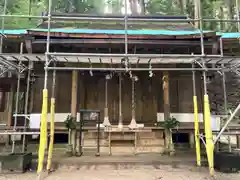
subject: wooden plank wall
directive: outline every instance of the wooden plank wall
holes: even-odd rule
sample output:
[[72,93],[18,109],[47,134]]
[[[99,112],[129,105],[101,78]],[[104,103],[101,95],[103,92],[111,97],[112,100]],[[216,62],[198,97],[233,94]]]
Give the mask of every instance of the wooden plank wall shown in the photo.
[[[162,78],[162,73],[158,71],[151,79],[148,75],[148,72],[141,72],[136,75],[140,78],[136,83],[136,90],[135,94],[136,100],[136,120],[140,123],[155,123],[156,119],[156,112],[163,112],[163,101]],[[102,120],[104,115],[105,95],[105,75],[100,73],[94,73],[94,76],[90,76],[88,72],[80,73],[79,78],[79,92],[78,96],[79,108],[86,109],[97,109],[101,110],[101,118]],[[188,113],[193,112],[192,95],[192,78],[191,73],[185,74],[170,72],[170,92],[171,112],[176,112]],[[56,87],[56,113],[63,113],[70,112],[71,104],[71,72],[64,72],[57,72]],[[109,114],[110,120],[113,124],[117,124],[119,115],[118,111],[119,105],[119,83],[118,76],[116,75],[108,82],[108,96]],[[131,81],[128,75],[124,75],[122,82],[122,100],[123,124],[129,124],[131,119]],[[43,80],[44,75],[36,80],[33,88],[34,94],[33,112],[41,112],[41,111]],[[198,95],[200,95],[202,91],[200,79],[198,75],[197,88]],[[51,96],[51,89],[52,79],[51,74],[49,74],[48,89],[49,87],[49,96]],[[199,104],[199,108],[201,111],[202,97],[198,96]]]

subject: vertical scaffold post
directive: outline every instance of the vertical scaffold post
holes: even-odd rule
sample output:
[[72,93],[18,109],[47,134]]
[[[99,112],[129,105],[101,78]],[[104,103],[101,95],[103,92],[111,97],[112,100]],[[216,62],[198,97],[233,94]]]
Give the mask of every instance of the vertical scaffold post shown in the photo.
[[[56,76],[56,70],[53,70],[52,85],[52,95],[50,107],[50,140],[48,152],[47,168],[48,174],[51,170],[52,160],[53,151],[54,139],[54,128],[55,112],[55,92]],[[55,68],[55,64],[54,62],[54,66]]]
[[[17,88],[15,98],[15,111],[14,122],[13,129],[15,132],[17,124],[17,118],[19,117],[15,116],[18,114],[19,103],[19,99],[20,85],[20,80],[21,76],[20,67],[22,63],[20,58],[20,60],[18,64],[18,73]],[[16,152],[15,151],[15,135],[12,135],[12,153]],[[23,52],[23,43],[21,43],[20,46],[20,54],[24,53]]]
[[[194,113],[194,121],[195,137],[196,154],[197,165],[200,166],[201,166],[201,157],[200,142],[199,133],[200,135],[199,130],[199,124],[198,107],[197,99],[196,86],[196,82],[195,71],[192,71],[193,88],[193,97]],[[192,65],[193,69],[194,67],[194,62]]]
[[[224,107],[225,115],[228,115],[228,107],[227,103],[228,104],[227,100],[227,96],[226,81],[226,75],[224,71],[222,71],[222,81],[223,89],[224,103]],[[227,137],[228,143],[228,147],[230,153],[232,151],[231,144],[231,137],[229,134]],[[224,68],[224,65],[222,65],[222,68]]]
[[119,76],[119,117],[118,128],[121,129],[123,128],[123,123],[122,120],[123,122],[122,117],[122,75],[120,71]]
[[[28,67],[27,77],[26,90],[25,102],[24,113],[25,114],[24,121],[24,132],[28,131],[27,130],[27,124],[28,124],[27,122],[28,120],[26,116],[28,114],[29,100],[29,95],[30,85],[31,67],[31,63],[33,62],[29,62]],[[27,141],[26,134],[24,134],[23,137],[22,152],[23,153],[25,153],[27,150]]]
[[[2,17],[1,26],[1,31],[0,46],[0,53],[2,53],[3,49],[3,43],[4,33],[5,21],[5,17]],[[6,15],[7,7],[8,2],[7,4],[7,2],[9,1],[5,0],[4,1],[4,5],[2,11],[3,11],[2,15]]]
[[48,55],[50,47],[50,37],[51,19],[52,1],[53,0],[49,0],[48,7],[48,25],[47,38],[46,47],[45,64],[45,68],[44,85],[43,94],[42,109],[41,116],[40,135],[40,141],[38,155],[38,169],[37,167],[38,178],[41,179],[42,169],[43,171],[43,166],[45,151],[47,143],[47,122],[48,104],[48,91],[47,87],[48,71],[47,66],[48,68],[49,62],[49,55]]
[[[214,163],[213,159],[214,153],[213,154],[214,149],[214,145],[212,137],[211,121],[210,114],[210,109],[209,98],[207,93],[206,74],[206,70],[203,71],[203,76],[204,94],[204,127],[205,131],[206,145],[206,149],[208,161],[209,169],[211,177],[212,176],[214,176]],[[205,68],[205,63],[202,59],[203,65]]]

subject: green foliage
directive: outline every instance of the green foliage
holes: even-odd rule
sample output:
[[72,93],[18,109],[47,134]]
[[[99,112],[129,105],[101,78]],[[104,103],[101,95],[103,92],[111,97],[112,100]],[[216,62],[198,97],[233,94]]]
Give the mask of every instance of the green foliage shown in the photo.
[[157,121],[156,126],[163,127],[168,130],[170,130],[179,126],[180,124],[180,123],[175,117],[171,117],[162,122],[158,122]]
[[75,118],[74,118],[70,115],[69,114],[64,122],[65,126],[68,130],[72,130],[76,129],[76,122]]
[[[56,12],[72,13],[91,14],[101,14],[104,9],[104,0],[66,0],[53,0],[52,7],[53,11]],[[46,5],[48,2],[48,0],[46,0]]]
[[183,15],[182,13],[182,9],[178,7],[176,1],[172,0],[152,0],[147,3],[147,10],[149,14],[153,14],[168,15]]
[[113,15],[114,14],[121,14],[121,11],[124,6],[123,5],[123,1],[121,0],[107,0],[106,4],[110,9]]
[[[16,15],[41,15],[45,8],[45,4],[43,2],[34,0],[31,1],[31,4],[29,4],[30,0],[9,0],[7,1],[6,14],[11,15],[9,14]],[[40,20],[34,19],[22,18],[12,17],[10,18],[5,18],[4,21],[4,27],[5,29],[24,28],[32,28],[36,27],[39,22],[40,24]],[[4,12],[4,0],[0,0],[0,13],[3,14]]]
[[[52,12],[72,13],[99,14],[104,14],[106,9],[110,9],[109,12],[113,14],[121,14],[124,3],[124,0],[52,0]],[[152,15],[156,14],[167,15],[186,15],[194,19],[194,4],[195,0],[138,0],[132,1],[130,2],[138,3],[144,11],[144,13]],[[206,18],[211,18],[216,19],[223,18],[225,19],[236,18],[236,7],[235,1],[230,0],[226,1],[222,0],[201,0],[202,6],[202,16]],[[7,4],[6,14],[25,15],[29,14],[32,15],[40,15],[48,10],[48,0],[7,0]],[[5,29],[34,28],[41,22],[41,20],[33,19],[10,17],[12,18],[4,18]],[[210,30],[223,31],[236,31],[237,23],[223,22],[203,22],[204,29]],[[2,14],[4,11],[4,4],[6,0],[0,0],[0,13]]]

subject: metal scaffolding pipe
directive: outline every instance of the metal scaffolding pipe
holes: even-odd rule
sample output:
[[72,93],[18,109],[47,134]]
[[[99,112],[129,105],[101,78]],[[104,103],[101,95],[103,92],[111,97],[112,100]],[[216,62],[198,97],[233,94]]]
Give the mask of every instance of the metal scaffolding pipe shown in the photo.
[[125,51],[125,55],[129,54],[128,53],[128,23],[127,8],[128,10],[127,6],[128,2],[127,4],[127,0],[124,0],[124,5],[125,9],[124,16],[124,32],[125,30],[124,37]]
[[[126,68],[96,68],[74,67],[47,67],[48,70],[70,70],[68,71],[76,70],[85,71],[83,70],[96,71],[126,71]],[[152,69],[146,68],[131,68],[131,71],[194,71],[204,71],[204,69],[202,68],[150,68]],[[222,69],[220,68],[211,68],[206,70],[210,71],[218,71]]]
[[[15,102],[15,114],[19,113],[18,112],[19,99],[20,83],[20,74],[21,76],[20,72],[18,72],[17,88]],[[12,146],[12,153],[16,152],[15,151],[15,135],[13,135]],[[17,125],[17,116],[15,116],[14,119],[14,125],[13,129],[15,130]],[[23,43],[21,43],[20,46],[20,54],[24,53],[23,52]],[[19,60],[19,71],[20,71],[21,60],[20,62]]]
[[[28,108],[29,98],[30,82],[31,68],[30,70],[31,64],[31,62],[29,62],[28,66],[27,79],[26,90],[25,101],[24,114],[28,114]],[[25,153],[27,150],[26,135],[25,133],[23,136],[22,152],[23,153]],[[27,129],[27,124],[28,124],[27,122],[28,120],[26,116],[24,118],[24,131],[28,130]]]
[[[227,100],[227,96],[226,83],[226,76],[224,71],[221,72],[222,76],[222,85],[223,89],[224,105],[224,111],[226,116],[228,116],[228,107],[227,103],[228,104]],[[229,152],[233,151],[232,150],[231,145],[231,138],[228,134],[227,140],[228,138],[228,144]],[[224,65],[222,65],[222,68],[224,68]]]
[[[54,20],[122,20],[123,22],[124,18],[125,17],[120,18],[96,17],[77,17],[71,16],[73,17],[65,16],[56,16],[52,15],[51,19]],[[151,18],[147,19],[141,18],[131,18],[129,15],[128,21],[147,21],[166,22],[191,22],[200,21],[200,19],[170,19],[172,18],[164,19],[157,19]],[[9,18],[18,18],[43,19],[48,19],[48,16],[43,15],[43,16],[26,15],[8,14],[0,14],[0,17]],[[202,21],[205,22],[240,22],[240,20],[234,19],[217,19],[207,18],[203,18]]]
[[0,135],[38,135],[41,133],[39,132],[0,132]]
[[240,16],[239,18],[240,15],[239,12],[240,14],[239,9],[239,0],[236,0],[236,7],[237,21],[237,28],[239,33],[240,27],[240,22],[239,24],[240,20]]
[[236,22],[240,22],[240,20],[234,19],[215,19],[207,18],[203,18],[202,21],[207,22],[234,22],[232,23]]
[[[77,17],[71,16],[73,17],[67,16],[57,16],[51,15],[51,19],[54,20],[90,20],[120,20],[124,21],[124,17],[115,18],[109,17]],[[165,19],[161,19],[151,18],[147,19],[141,18],[133,18],[130,16],[128,16],[128,21],[145,21],[168,22],[190,22],[199,21],[199,19],[170,19],[172,18]],[[8,14],[0,14],[0,17],[9,18],[23,18],[40,19],[48,19],[48,16],[43,15],[43,16],[26,15]]]
[[206,55],[198,54],[200,55],[194,54],[126,54],[128,55],[123,54],[119,54],[103,53],[67,53],[55,52],[51,52],[47,53],[46,51],[46,55],[59,56],[81,56],[98,57],[128,57],[151,58],[167,58],[165,57],[174,58],[201,58],[199,57],[206,58],[218,58],[223,57],[219,54],[220,55]]
[[[1,31],[0,46],[0,53],[2,53],[3,41],[4,36],[3,38],[5,23],[5,19],[6,18],[2,17],[1,26]],[[7,0],[4,0],[3,14],[5,15],[6,14],[7,6]]]
[[222,128],[218,135],[217,136],[214,141],[214,144],[216,144],[216,143],[222,134],[225,130],[229,124],[233,119],[240,109],[240,103],[231,115],[230,117]]
[[205,53],[204,44],[204,40],[203,27],[202,12],[201,4],[200,0],[198,0],[196,4],[197,7],[195,8],[198,12],[198,18],[200,19],[199,23],[200,37],[200,43],[201,51],[201,55],[204,55]]

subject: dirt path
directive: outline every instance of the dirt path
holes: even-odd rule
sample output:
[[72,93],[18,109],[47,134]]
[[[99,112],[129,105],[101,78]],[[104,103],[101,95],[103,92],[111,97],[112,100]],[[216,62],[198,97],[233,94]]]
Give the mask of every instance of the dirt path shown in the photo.
[[[120,166],[116,167],[104,165],[96,166],[90,165],[92,166],[82,166],[80,169],[75,166],[62,167],[45,178],[45,180],[208,180],[213,179],[208,176],[208,172],[206,168],[196,169],[198,168],[187,166],[183,166],[176,168],[169,166]],[[7,175],[0,175],[0,180],[36,180],[36,173],[27,173],[25,174],[15,175],[11,174]],[[216,180],[240,180],[240,174],[226,174],[216,173]]]

